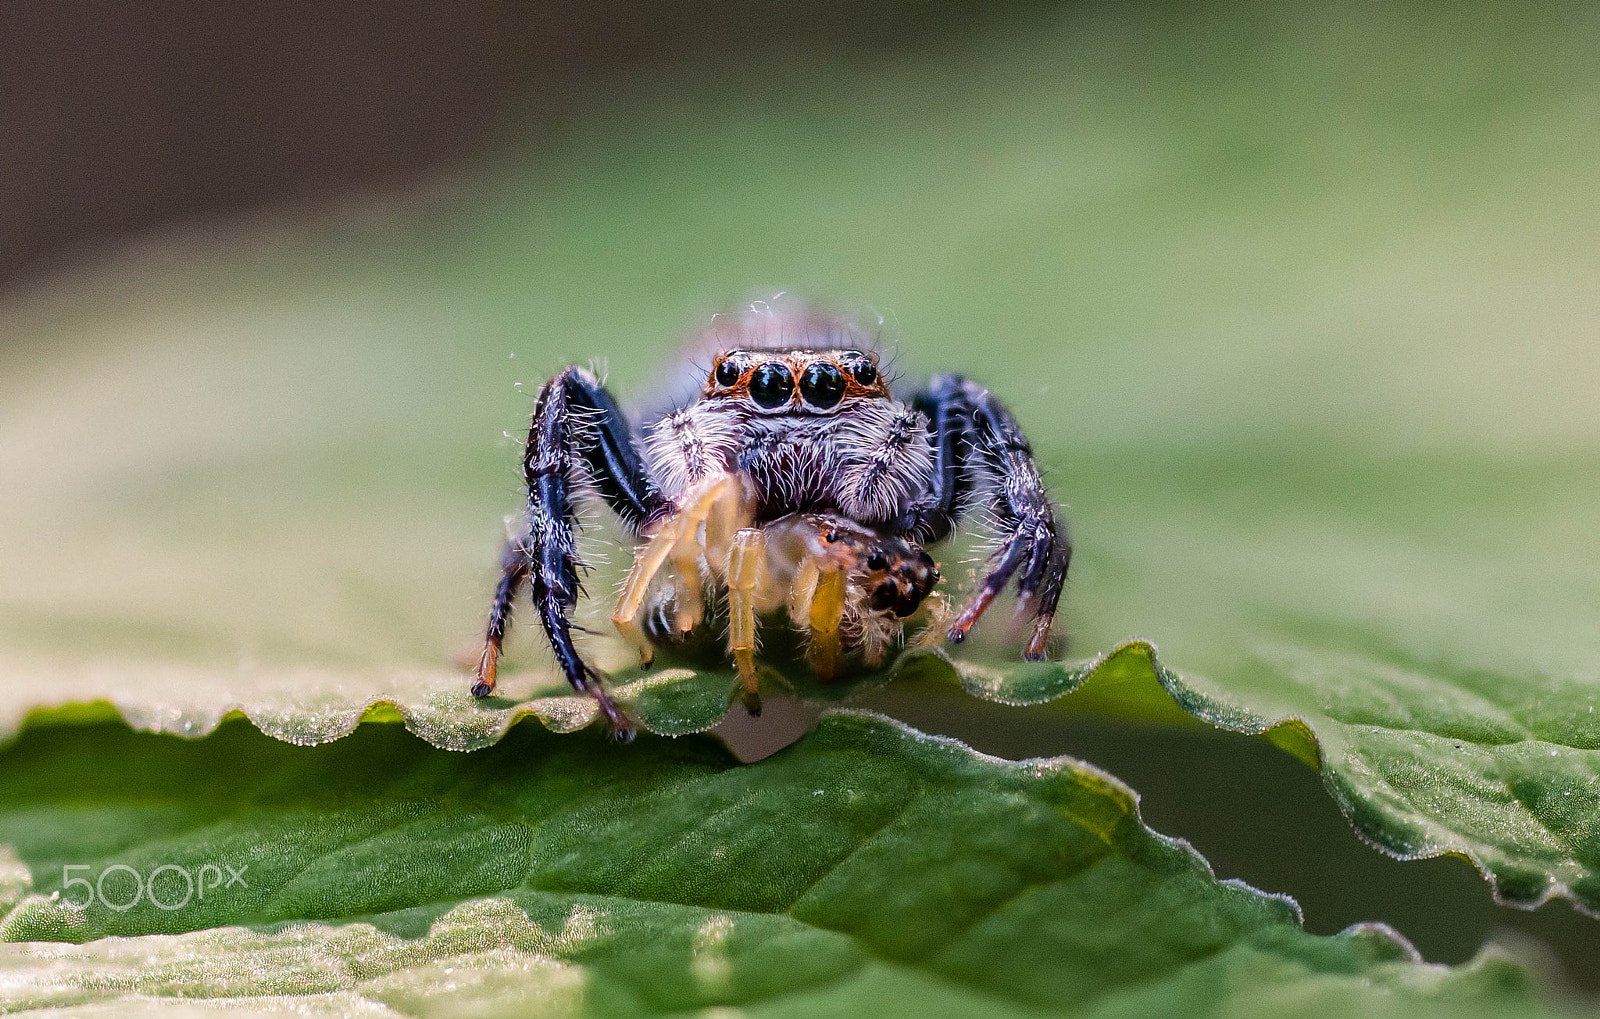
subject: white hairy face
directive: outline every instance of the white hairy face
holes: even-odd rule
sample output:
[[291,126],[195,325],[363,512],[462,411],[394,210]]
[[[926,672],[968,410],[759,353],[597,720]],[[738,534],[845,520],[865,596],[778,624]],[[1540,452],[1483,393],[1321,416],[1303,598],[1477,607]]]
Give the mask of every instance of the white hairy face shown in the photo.
[[650,473],[667,499],[676,499],[691,483],[715,471],[742,471],[753,481],[764,505],[794,509],[831,509],[863,524],[884,523],[902,515],[915,497],[928,490],[935,456],[924,416],[893,399],[872,352],[847,348],[732,349],[716,352],[698,400],[663,416],[650,430],[645,445]]

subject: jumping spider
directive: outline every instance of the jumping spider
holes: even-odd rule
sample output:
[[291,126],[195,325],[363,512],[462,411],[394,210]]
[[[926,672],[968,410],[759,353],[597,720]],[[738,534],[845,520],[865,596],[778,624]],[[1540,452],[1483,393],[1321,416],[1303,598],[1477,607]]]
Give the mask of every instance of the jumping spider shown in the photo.
[[933,590],[941,575],[922,546],[940,541],[970,514],[987,515],[998,542],[982,585],[953,619],[936,618],[948,640],[958,643],[1012,578],[1017,577],[1018,617],[1032,619],[1024,658],[1043,659],[1072,552],[1020,427],[986,389],[957,375],[939,375],[906,403],[894,400],[875,353],[855,328],[839,321],[753,312],[735,321],[732,337],[713,334],[713,357],[695,397],[648,421],[641,440],[605,386],[589,370],[568,367],[539,390],[523,461],[528,503],[520,529],[505,551],[472,694],[490,695],[514,599],[526,581],[554,655],[572,686],[594,697],[618,740],[631,739],[632,726],[572,641],[570,616],[580,592],[574,494],[597,493],[631,533],[642,539],[611,620],[649,665],[656,644],[681,642],[706,618],[705,590],[726,591],[728,654],[739,668],[745,706],[757,712],[757,616],[782,609],[809,638],[807,658],[820,679],[834,679],[848,649],[875,665],[917,609],[943,604]]

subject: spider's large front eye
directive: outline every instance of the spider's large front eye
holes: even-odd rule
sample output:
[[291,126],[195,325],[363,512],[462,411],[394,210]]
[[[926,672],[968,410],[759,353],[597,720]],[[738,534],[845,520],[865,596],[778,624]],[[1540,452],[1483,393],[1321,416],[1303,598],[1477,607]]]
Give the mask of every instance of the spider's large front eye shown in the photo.
[[757,368],[751,377],[750,388],[751,397],[757,405],[767,409],[775,408],[789,401],[794,389],[794,379],[788,368],[780,363],[766,363]]
[[714,374],[714,380],[720,387],[731,387],[737,384],[741,375],[740,367],[733,360],[724,360],[717,365]]
[[846,383],[842,372],[831,363],[817,362],[808,367],[802,376],[800,387],[801,395],[807,403],[820,409],[828,409],[838,404],[845,391]]

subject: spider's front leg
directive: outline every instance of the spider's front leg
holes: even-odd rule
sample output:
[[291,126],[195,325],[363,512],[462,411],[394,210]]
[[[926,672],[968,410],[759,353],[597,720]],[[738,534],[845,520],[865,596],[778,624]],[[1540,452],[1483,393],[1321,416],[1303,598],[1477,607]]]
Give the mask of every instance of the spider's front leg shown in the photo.
[[788,599],[789,614],[794,623],[808,633],[807,658],[818,678],[826,682],[837,678],[841,667],[842,653],[840,630],[846,605],[847,578],[843,568],[824,552],[807,556],[799,566]]
[[984,388],[955,374],[935,377],[926,391],[915,398],[912,405],[929,417],[935,436],[936,473],[931,500],[919,510],[912,528],[929,543],[944,538],[976,501],[986,503],[1000,529],[1000,545],[980,589],[959,612],[947,631],[948,640],[959,643],[1015,575],[1020,599],[1017,612],[1032,617],[1032,629],[1023,657],[1034,662],[1046,657],[1050,633],[1070,563],[1071,543],[1059,522],[1026,438],[1013,416]]
[[885,535],[835,514],[802,514],[770,525],[779,543],[790,548],[787,558],[796,563],[786,602],[792,622],[809,633],[808,658],[818,678],[826,682],[839,677],[843,664],[844,638],[841,630],[847,616],[854,620],[852,638],[869,668],[880,664],[888,642],[902,630],[903,621],[918,610],[939,579],[939,571],[925,550],[900,538]]
[[618,740],[631,740],[633,728],[604,687],[599,673],[584,661],[572,641],[570,616],[581,590],[572,488],[574,484],[595,489],[628,528],[636,533],[672,510],[646,474],[630,425],[614,399],[591,373],[576,367],[564,370],[544,386],[538,394],[522,465],[528,494],[524,530],[506,549],[472,694],[481,698],[493,692],[504,634],[510,623],[513,602],[524,581],[530,585],[533,602],[558,664],[573,687],[594,697]]
[[706,476],[691,486],[681,499],[681,508],[662,519],[646,543],[636,550],[633,564],[611,618],[618,632],[639,650],[643,664],[648,665],[653,659],[653,648],[638,621],[653,580],[670,559],[677,567],[680,575],[679,597],[691,600],[688,606],[679,604],[674,623],[680,631],[687,631],[698,623],[703,604],[700,597],[700,564],[703,559],[713,576],[726,576],[732,532],[749,525],[752,515],[751,494],[743,477],[737,474],[720,472]]
[[760,528],[747,527],[739,530],[733,537],[728,563],[729,651],[736,664],[741,680],[741,699],[750,715],[759,715],[761,708],[755,653],[757,647],[756,618],[757,602],[770,580],[766,562],[767,554],[766,536]]

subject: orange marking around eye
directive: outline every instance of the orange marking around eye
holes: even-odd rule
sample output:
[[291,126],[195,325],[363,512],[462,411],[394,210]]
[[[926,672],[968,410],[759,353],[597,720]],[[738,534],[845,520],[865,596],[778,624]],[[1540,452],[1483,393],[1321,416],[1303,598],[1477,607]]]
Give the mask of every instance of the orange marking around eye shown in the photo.
[[[702,390],[702,397],[708,399],[748,400],[752,375],[760,364],[776,361],[786,365],[795,380],[802,378],[806,368],[815,363],[823,361],[831,363],[842,372],[846,380],[845,398],[890,398],[891,394],[881,370],[871,386],[862,386],[848,370],[839,355],[854,352],[842,351],[790,350],[732,350],[716,356]],[[745,355],[750,361],[734,385],[725,388],[716,382],[716,370],[726,360],[736,355]],[[798,388],[792,401],[799,401]]]
[[715,356],[709,375],[702,388],[702,398],[731,399],[748,399],[750,383],[756,364],[752,363],[742,371],[736,383],[730,387],[721,387],[716,380],[716,373],[718,368],[734,351]]

